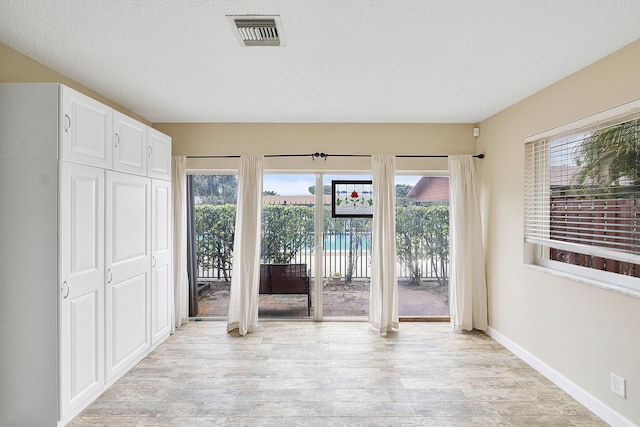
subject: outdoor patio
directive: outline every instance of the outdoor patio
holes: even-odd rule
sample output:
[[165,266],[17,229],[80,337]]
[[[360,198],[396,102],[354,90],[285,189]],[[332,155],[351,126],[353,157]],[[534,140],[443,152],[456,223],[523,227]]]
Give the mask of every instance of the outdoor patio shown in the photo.
[[[399,315],[406,317],[441,317],[449,315],[448,300],[448,285],[439,285],[434,281],[423,281],[418,284],[413,285],[405,281],[399,281],[398,291],[399,309]],[[366,317],[368,313],[369,295],[369,280],[355,280],[351,283],[342,282],[338,285],[329,284],[325,283],[323,287],[323,317]],[[307,295],[259,295],[259,317],[264,318],[307,318]],[[223,281],[207,281],[200,285],[198,304],[198,317],[226,317],[228,312],[230,284]],[[311,317],[314,316],[315,304],[312,300]]]

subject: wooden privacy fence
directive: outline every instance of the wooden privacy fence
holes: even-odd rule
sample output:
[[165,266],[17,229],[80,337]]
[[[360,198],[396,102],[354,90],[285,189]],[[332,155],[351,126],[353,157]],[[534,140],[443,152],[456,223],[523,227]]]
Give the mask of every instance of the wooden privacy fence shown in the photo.
[[[640,199],[576,199],[564,197],[551,197],[551,206],[550,238],[554,240],[589,245],[593,244],[610,249],[640,254],[638,238],[640,234],[638,229],[640,218]],[[550,248],[550,259],[567,263],[630,276],[640,277],[640,265],[626,262],[559,249]]]

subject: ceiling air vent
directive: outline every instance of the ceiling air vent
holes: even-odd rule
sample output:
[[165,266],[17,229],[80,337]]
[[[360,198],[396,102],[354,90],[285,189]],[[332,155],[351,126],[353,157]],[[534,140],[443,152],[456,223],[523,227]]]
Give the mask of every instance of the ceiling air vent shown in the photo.
[[240,41],[243,46],[284,46],[284,39],[282,31],[279,16],[259,16],[254,15],[250,16],[243,15],[241,16],[229,16],[233,24],[237,31]]

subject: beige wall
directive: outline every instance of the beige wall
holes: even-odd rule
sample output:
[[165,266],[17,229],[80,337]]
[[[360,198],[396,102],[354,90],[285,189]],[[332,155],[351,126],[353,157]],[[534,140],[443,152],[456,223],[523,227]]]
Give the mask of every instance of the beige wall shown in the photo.
[[[481,133],[477,148],[488,156],[479,166],[481,185],[481,201],[485,225],[490,323],[491,327],[625,417],[640,425],[640,299],[527,268],[523,265],[523,142],[526,137],[640,98],[640,40],[551,86],[481,123]],[[627,401],[610,393],[609,376],[612,371],[627,379]]]
[[[173,137],[173,155],[203,155],[278,154],[323,152],[330,154],[437,154],[475,154],[475,140],[472,135],[473,125],[469,124],[354,124],[212,123],[165,123],[153,125],[157,129]],[[327,161],[302,157],[288,158],[266,158],[264,164],[266,169],[310,171],[370,170],[370,159],[366,157],[329,157]],[[413,171],[438,171],[447,169],[447,159],[411,159],[401,158],[396,161],[398,169]],[[218,168],[225,169],[237,167],[237,159],[196,160],[191,158],[187,166],[192,169]]]
[[148,125],[151,125],[146,119],[119,105],[99,94],[80,84],[10,48],[0,43],[0,82],[55,82],[64,84],[97,100],[115,109]]

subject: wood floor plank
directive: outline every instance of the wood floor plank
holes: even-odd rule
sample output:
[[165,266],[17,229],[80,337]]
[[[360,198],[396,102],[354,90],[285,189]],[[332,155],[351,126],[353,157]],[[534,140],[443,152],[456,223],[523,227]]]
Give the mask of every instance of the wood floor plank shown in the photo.
[[72,421],[69,426],[177,426],[248,426],[330,426],[334,425],[399,426],[485,426],[489,425],[538,426],[606,426],[606,424],[572,398],[481,331],[462,334],[453,333],[447,323],[403,323],[397,333],[381,336],[375,334],[364,322],[299,322],[273,321],[260,323],[259,330],[244,337],[225,333],[225,322],[193,322],[181,328]]

